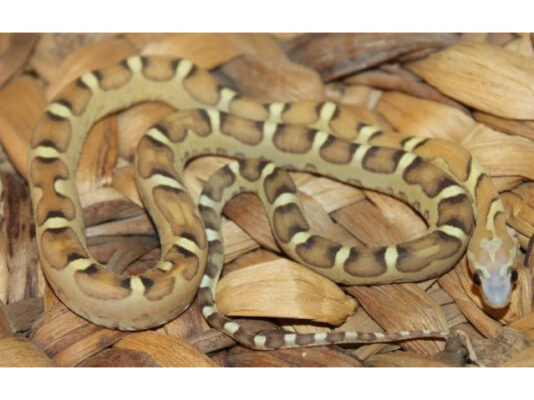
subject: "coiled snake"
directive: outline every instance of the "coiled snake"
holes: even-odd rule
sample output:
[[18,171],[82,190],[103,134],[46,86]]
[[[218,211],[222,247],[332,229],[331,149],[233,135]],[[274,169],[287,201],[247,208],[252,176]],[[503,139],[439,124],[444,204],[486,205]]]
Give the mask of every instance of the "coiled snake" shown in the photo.
[[[247,346],[263,349],[345,342],[385,341],[409,337],[442,336],[442,332],[361,333],[351,332],[256,335],[219,313],[214,300],[215,287],[223,265],[222,240],[219,230],[222,208],[234,194],[245,191],[257,192],[264,204],[275,236],[282,249],[299,262],[342,284],[374,284],[423,280],[441,274],[457,262],[466,249],[475,284],[479,284],[487,304],[500,308],[508,303],[513,282],[517,277],[514,265],[516,245],[506,227],[502,204],[488,176],[468,152],[446,141],[386,133],[374,127],[359,123],[354,115],[333,102],[306,102],[261,104],[220,85],[210,74],[184,59],[133,56],[116,65],[86,73],[59,92],[38,123],[30,146],[29,177],[40,259],[44,273],[59,298],[73,311],[99,325],[128,331],[159,326],[187,309],[198,290],[203,313],[209,323]],[[90,126],[102,116],[142,101],[161,100],[181,110],[168,116],[147,131],[138,144],[135,161],[136,182],[142,198],[158,230],[162,257],[154,268],[137,276],[119,275],[105,268],[90,256],[85,239],[82,211],[75,183],[75,173],[81,148]],[[423,237],[395,245],[375,248],[351,248],[326,239],[311,230],[302,213],[294,185],[286,172],[273,164],[292,170],[308,171],[389,194],[405,200],[424,216],[430,228]],[[181,176],[185,164],[192,158],[207,154],[218,154],[239,158],[216,173],[201,193],[198,210],[184,188]]]

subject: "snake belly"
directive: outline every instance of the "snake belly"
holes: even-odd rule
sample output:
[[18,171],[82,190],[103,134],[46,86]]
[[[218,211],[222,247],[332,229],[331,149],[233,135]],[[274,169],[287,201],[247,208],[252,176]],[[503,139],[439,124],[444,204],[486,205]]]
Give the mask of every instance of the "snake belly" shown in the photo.
[[[48,280],[58,297],[73,311],[99,325],[126,330],[144,329],[160,325],[180,314],[193,300],[206,267],[209,243],[205,235],[202,217],[184,187],[181,177],[185,163],[192,158],[204,154],[224,154],[236,157],[250,156],[266,158],[291,169],[310,171],[394,195],[409,202],[427,218],[431,227],[428,234],[410,243],[359,252],[357,258],[353,250],[310,235],[305,242],[310,254],[329,254],[321,260],[331,266],[314,268],[339,282],[365,284],[418,280],[437,275],[453,265],[461,256],[474,229],[473,201],[479,201],[476,190],[465,190],[453,168],[453,175],[409,151],[343,140],[332,135],[360,137],[362,142],[378,135],[376,129],[359,125],[349,112],[330,102],[317,104],[310,102],[260,104],[227,88],[221,88],[213,77],[189,61],[164,57],[133,56],[116,65],[87,73],[65,87],[49,105],[33,134],[29,162],[29,179],[41,265]],[[155,268],[137,276],[116,274],[94,260],[88,252],[79,196],[75,186],[75,174],[80,151],[90,126],[102,116],[140,102],[154,100],[163,101],[180,110],[196,110],[173,114],[148,130],[139,143],[135,161],[136,181],[142,198],[156,226],[160,239],[162,255]],[[271,214],[275,235],[296,251],[306,227],[293,198],[286,205],[277,205]],[[401,267],[403,258],[423,256],[425,248],[431,255],[419,263]],[[494,219],[493,224],[483,224],[485,231],[499,234],[500,220]],[[478,207],[477,220],[496,214]],[[222,206],[215,195],[209,205]],[[300,260],[306,264],[306,252],[300,251]],[[282,207],[284,218],[277,218],[276,211]],[[246,147],[244,154],[235,149]],[[200,207],[207,206],[201,198]]]

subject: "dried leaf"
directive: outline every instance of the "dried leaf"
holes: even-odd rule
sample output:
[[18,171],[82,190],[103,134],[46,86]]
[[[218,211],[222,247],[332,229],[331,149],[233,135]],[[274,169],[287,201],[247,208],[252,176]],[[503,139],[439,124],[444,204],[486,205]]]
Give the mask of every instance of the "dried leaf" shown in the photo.
[[235,348],[228,352],[224,360],[225,366],[234,367],[358,367],[362,366],[361,362],[353,357],[336,348],[314,347],[315,348],[285,349],[276,350],[265,352],[259,352],[241,348]]
[[0,53],[0,87],[11,78],[11,76],[19,70],[27,59],[33,47],[37,40],[39,35],[31,33],[11,33],[9,36],[9,45],[7,49]]
[[162,333],[150,331],[136,332],[130,334],[114,344],[114,348],[134,350],[145,353],[149,356],[159,365],[163,367],[215,367],[215,363],[193,346],[181,340]]
[[534,59],[509,51],[497,46],[483,43],[463,42],[407,66],[414,72],[445,94],[475,108],[501,117],[515,119],[534,119]]
[[[346,289],[348,293],[354,296],[370,316],[387,332],[424,329],[442,331],[448,330],[446,320],[442,310],[427,293],[414,284],[381,285],[369,287],[361,286],[353,286]],[[401,346],[410,350],[429,355],[435,354],[443,350],[445,344],[441,341],[431,340],[414,340],[402,343]]]
[[260,101],[266,102],[281,101],[314,100],[320,101],[325,99],[324,88],[320,78],[316,71],[301,65],[282,59],[259,55],[245,55],[226,63],[222,68],[223,73],[231,80],[233,85],[241,94],[248,95]]
[[27,298],[44,296],[45,281],[38,264],[38,254],[35,239],[35,230],[28,187],[24,181],[14,173],[4,173],[2,177],[4,193],[5,235],[6,240],[5,244],[7,251],[7,264],[9,272],[9,282],[8,303],[18,302]]
[[200,67],[206,69],[212,69],[242,54],[263,54],[279,58],[283,55],[276,42],[264,34],[257,34],[247,35],[232,33],[215,34],[213,33],[180,33],[168,35],[163,38],[157,38],[145,45],[142,51],[142,55],[148,55],[161,54],[190,59]]
[[399,56],[422,49],[438,49],[451,44],[457,40],[456,35],[450,34],[372,33],[332,33],[328,34],[312,34],[300,36],[285,43],[291,59],[319,71],[324,81],[328,81],[381,64],[387,61],[395,60]]
[[126,349],[110,348],[111,349],[106,349],[95,355],[86,359],[77,365],[77,367],[88,367],[92,368],[97,367],[140,367],[144,368],[149,367],[158,367],[159,365],[155,363],[153,359],[147,354],[143,352]]
[[61,303],[57,303],[42,316],[34,325],[30,334],[30,340],[41,348],[47,355],[53,359],[55,364],[59,366],[73,366],[104,349],[129,333],[100,327],[86,321],[69,310]]
[[95,69],[114,64],[137,53],[135,47],[123,39],[118,39],[112,38],[83,46],[70,53],[63,61],[60,66],[54,73],[47,90],[47,98],[51,99],[66,85],[84,73]]
[[71,53],[80,47],[100,41],[114,36],[117,34],[101,33],[42,33],[30,59],[30,64],[37,72],[41,76],[48,82],[53,79],[62,61]]
[[27,339],[23,338],[8,337],[6,338],[0,339],[0,367],[52,367],[53,365],[52,361],[46,355]]
[[477,120],[494,129],[509,134],[522,136],[531,140],[534,140],[534,121],[523,121],[501,118],[490,114],[482,113],[484,112],[475,111],[473,115]]
[[27,177],[27,157],[29,150],[29,144],[34,128],[46,105],[46,101],[42,86],[34,79],[29,77],[23,76],[0,89],[0,139],[11,161],[16,169],[23,177]]
[[118,119],[119,143],[119,153],[121,157],[132,162],[136,147],[141,137],[149,128],[174,110],[173,108],[164,103],[157,103],[151,102],[137,105],[119,114]]
[[217,291],[217,304],[222,313],[229,316],[265,316],[281,318],[293,318],[308,319],[338,325],[342,322],[354,311],[355,305],[354,300],[347,296],[331,281],[292,261],[282,258],[275,261],[270,261],[234,271],[225,275],[218,284]]
[[97,122],[90,131],[85,141],[81,154],[76,177],[77,188],[80,194],[92,192],[98,188],[110,184],[112,180],[113,170],[117,160],[118,154],[117,116],[112,115]]
[[403,92],[409,95],[445,104],[462,110],[466,109],[459,103],[445,96],[431,86],[417,79],[417,77],[406,70],[401,70],[399,66],[395,65],[388,69],[365,71],[349,77],[344,80],[345,83],[352,85],[365,85],[384,90]]
[[450,365],[444,363],[436,360],[436,359],[416,353],[407,351],[397,351],[384,354],[379,354],[371,356],[365,363],[366,366],[375,367],[446,367],[450,367]]
[[418,98],[398,92],[389,92],[382,95],[378,104],[377,109],[396,129],[404,134],[440,138],[450,140],[458,143],[473,129],[476,124],[471,118],[461,111],[456,108],[428,100]]

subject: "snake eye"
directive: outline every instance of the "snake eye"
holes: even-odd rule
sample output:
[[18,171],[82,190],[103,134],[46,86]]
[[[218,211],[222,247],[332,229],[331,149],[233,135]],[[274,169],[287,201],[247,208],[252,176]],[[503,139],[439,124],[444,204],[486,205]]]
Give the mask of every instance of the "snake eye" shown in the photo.
[[517,283],[518,278],[518,274],[517,270],[516,270],[512,271],[512,272],[510,276],[510,280],[513,285],[516,281]]
[[475,272],[472,276],[472,280],[475,285],[480,287],[481,285],[481,280],[480,276],[478,272]]

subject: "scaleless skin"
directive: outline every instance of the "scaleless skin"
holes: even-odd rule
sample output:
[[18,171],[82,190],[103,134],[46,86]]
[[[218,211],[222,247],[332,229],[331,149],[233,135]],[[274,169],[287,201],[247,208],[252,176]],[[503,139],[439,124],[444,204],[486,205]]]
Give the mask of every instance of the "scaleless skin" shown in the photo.
[[[466,248],[471,268],[488,304],[497,307],[507,305],[515,275],[514,262],[517,245],[507,230],[502,205],[490,180],[468,152],[448,142],[389,134],[359,123],[353,114],[332,102],[306,102],[261,104],[220,86],[212,76],[187,60],[133,56],[116,65],[87,73],[63,89],[49,105],[33,135],[29,160],[29,178],[41,264],[48,280],[59,298],[73,311],[99,325],[126,330],[144,329],[160,325],[180,314],[193,300],[207,264],[200,295],[204,306],[214,271],[213,260],[223,253],[216,225],[224,203],[240,187],[257,192],[265,203],[275,235],[284,250],[299,261],[335,281],[348,284],[373,284],[422,280],[443,273],[457,262]],[[163,101],[182,111],[170,115],[148,130],[139,143],[135,160],[136,181],[142,198],[157,227],[163,255],[155,268],[137,276],[120,275],[108,270],[91,257],[87,249],[79,197],[75,185],[75,171],[86,134],[93,123],[105,115],[148,99]],[[301,212],[294,186],[284,173],[268,160],[289,169],[305,170],[391,194],[408,202],[428,220],[428,235],[405,243],[373,249],[353,249],[320,237],[310,230]],[[263,159],[231,164],[212,179],[200,200],[200,214],[183,186],[181,176],[186,161],[203,154],[220,154],[240,158],[245,156]],[[251,346],[259,348],[322,344],[321,340],[362,341],[352,333],[343,337],[285,338],[244,340]],[[380,334],[367,340],[396,340],[409,337],[441,336],[445,333],[420,331],[413,334]],[[239,327],[226,320],[225,331],[239,337]],[[217,323],[218,313],[203,307],[209,323]]]

